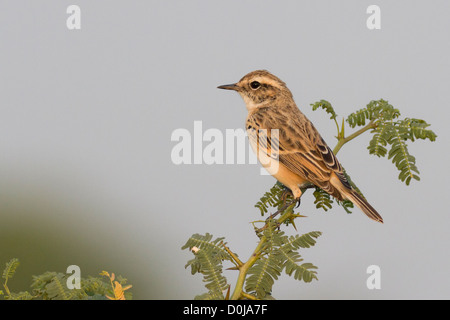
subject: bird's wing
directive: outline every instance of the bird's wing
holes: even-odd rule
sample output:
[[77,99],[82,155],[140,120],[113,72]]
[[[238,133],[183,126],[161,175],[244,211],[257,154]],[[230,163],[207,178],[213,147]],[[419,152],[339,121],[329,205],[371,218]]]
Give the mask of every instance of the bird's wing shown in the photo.
[[[336,193],[334,188],[330,183],[331,173],[335,173],[344,186],[351,189],[350,185],[343,172],[342,167],[332,151],[325,142],[311,122],[299,111],[295,113],[295,117],[286,117],[281,113],[274,112],[272,109],[270,113],[261,110],[248,117],[247,122],[247,132],[249,127],[253,128],[253,138],[249,133],[249,139],[252,140],[258,139],[257,143],[259,148],[264,151],[267,148],[269,155],[271,148],[271,142],[277,141],[270,129],[278,129],[278,137],[279,149],[278,156],[280,162],[293,172],[302,177],[331,194],[340,198]],[[266,145],[263,141],[267,141]]]

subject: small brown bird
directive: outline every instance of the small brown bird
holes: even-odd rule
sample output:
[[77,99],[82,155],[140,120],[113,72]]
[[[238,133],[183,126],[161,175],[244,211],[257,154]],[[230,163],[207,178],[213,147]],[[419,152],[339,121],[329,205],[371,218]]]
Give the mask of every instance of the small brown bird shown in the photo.
[[[295,103],[292,94],[283,81],[267,71],[263,70],[258,70],[245,75],[238,83],[220,86],[217,88],[237,91],[243,99],[248,110],[246,125],[249,140],[261,163],[277,180],[290,189],[295,199],[300,199],[302,193],[300,188],[310,183],[322,189],[339,200],[349,200],[359,207],[368,217],[383,224],[383,219],[373,207],[356,191],[352,187],[344,174],[343,169],[336,157],[314,126],[298,108]],[[272,149],[276,149],[277,156],[274,158]],[[278,146],[273,147],[273,140]]]

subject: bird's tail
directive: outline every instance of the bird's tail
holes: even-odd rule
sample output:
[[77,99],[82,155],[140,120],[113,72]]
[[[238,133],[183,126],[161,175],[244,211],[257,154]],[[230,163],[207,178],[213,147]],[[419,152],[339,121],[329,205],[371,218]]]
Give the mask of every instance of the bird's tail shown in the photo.
[[383,219],[377,211],[362,197],[359,193],[354,190],[350,190],[350,192],[346,193],[346,197],[356,205],[370,218],[378,222],[383,223]]

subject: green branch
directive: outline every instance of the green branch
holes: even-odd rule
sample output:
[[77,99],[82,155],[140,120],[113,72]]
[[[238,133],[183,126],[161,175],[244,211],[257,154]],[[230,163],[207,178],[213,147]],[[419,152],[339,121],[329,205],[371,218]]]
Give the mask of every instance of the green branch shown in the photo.
[[[355,132],[347,137],[340,137],[338,138],[338,142],[333,150],[333,153],[336,154],[339,152],[343,145],[357,137],[369,130],[376,128],[378,126],[372,121],[370,121],[367,125],[360,129]],[[342,130],[341,133],[344,129],[340,129]]]
[[263,236],[249,259],[242,265],[239,268],[239,273],[235,287],[234,291],[230,299],[233,300],[237,300],[242,298],[243,294],[243,287],[247,274],[248,270],[253,266],[260,256],[262,249],[264,246],[267,240],[267,238]]

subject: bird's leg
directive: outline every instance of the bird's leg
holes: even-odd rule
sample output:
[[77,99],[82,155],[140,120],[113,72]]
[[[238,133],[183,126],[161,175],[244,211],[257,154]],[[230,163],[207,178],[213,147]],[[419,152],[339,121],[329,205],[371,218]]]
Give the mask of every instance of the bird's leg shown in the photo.
[[289,196],[293,197],[294,196],[292,192],[288,187],[284,186],[284,189],[281,195],[281,197],[280,197],[283,202],[283,205],[287,204],[286,203],[286,201]]
[[[297,208],[300,206],[302,193],[300,189],[296,190],[295,194],[293,193],[291,189],[285,186],[284,185],[284,189],[282,193],[280,198],[281,198],[283,202],[283,206],[277,211],[268,218],[268,219],[272,219],[273,218],[277,215],[282,212],[295,202],[297,202],[297,204],[295,208]],[[290,195],[293,199],[292,201],[287,203],[287,199]]]
[[283,199],[283,204],[285,204],[286,200],[290,193],[292,196],[292,193],[289,188],[285,187],[284,188],[284,189],[280,197],[281,199],[282,201]]

